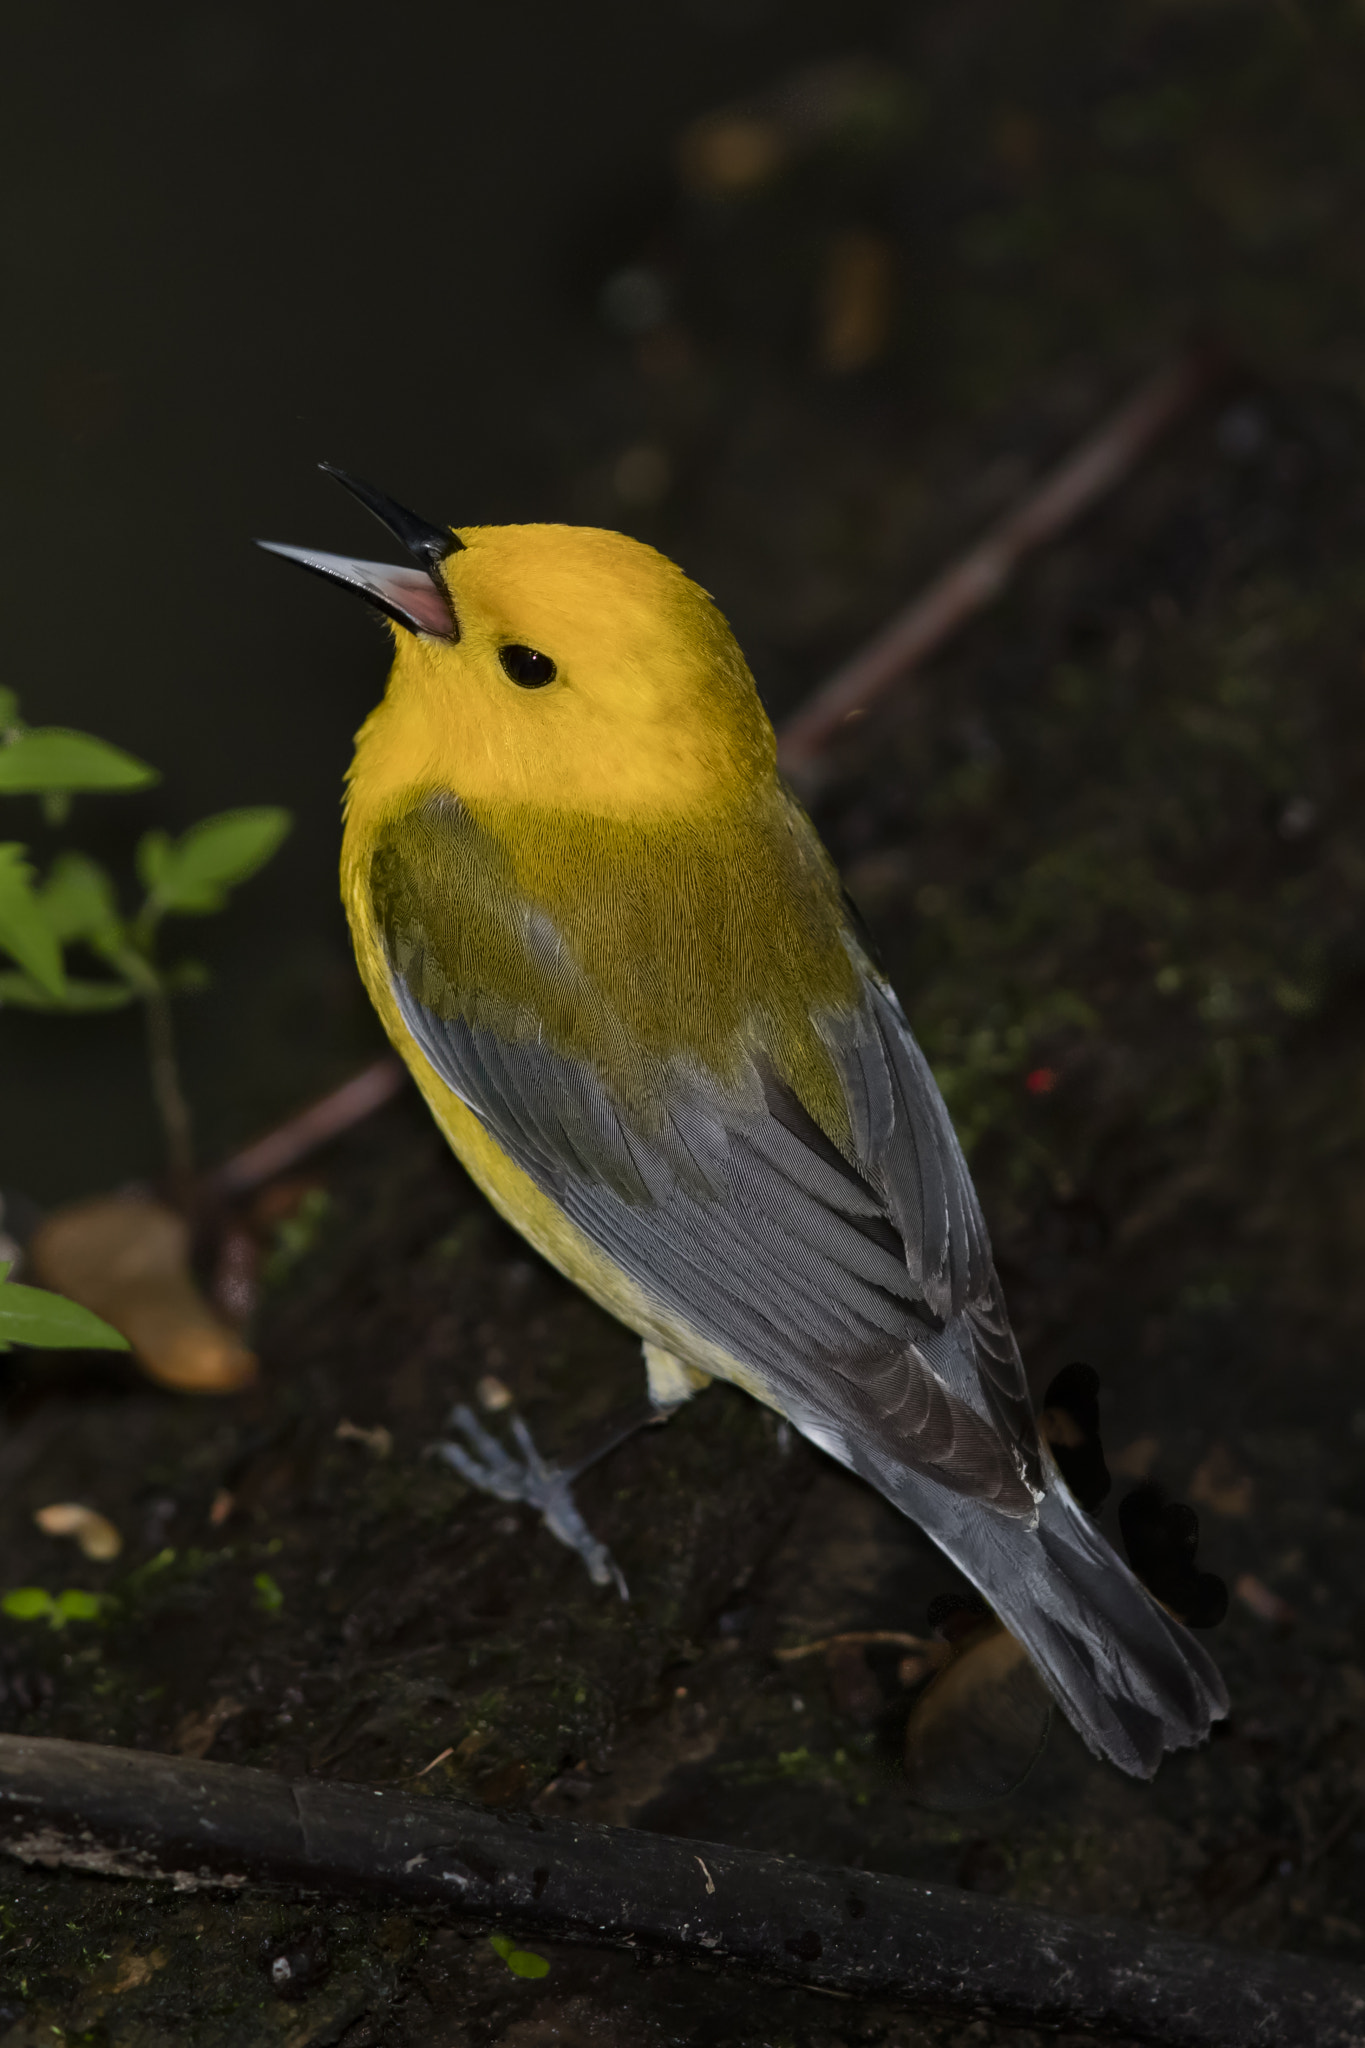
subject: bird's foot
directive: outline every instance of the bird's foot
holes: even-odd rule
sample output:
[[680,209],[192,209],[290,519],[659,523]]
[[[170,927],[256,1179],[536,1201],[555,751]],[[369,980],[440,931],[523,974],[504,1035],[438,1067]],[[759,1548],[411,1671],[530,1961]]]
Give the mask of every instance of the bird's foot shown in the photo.
[[468,1405],[460,1404],[452,1411],[451,1424],[464,1436],[471,1449],[455,1441],[443,1441],[430,1448],[474,1487],[508,1503],[524,1503],[537,1509],[550,1533],[581,1557],[595,1585],[614,1584],[623,1601],[630,1599],[626,1582],[606,1546],[590,1533],[573,1500],[571,1486],[582,1467],[563,1468],[542,1458],[524,1421],[514,1414],[510,1419],[511,1430],[522,1456],[516,1458],[480,1423]]

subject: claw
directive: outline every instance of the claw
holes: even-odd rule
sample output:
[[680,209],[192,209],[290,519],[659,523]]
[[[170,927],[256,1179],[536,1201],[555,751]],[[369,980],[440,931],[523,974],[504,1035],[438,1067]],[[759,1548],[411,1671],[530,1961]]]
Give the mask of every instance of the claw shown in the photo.
[[595,1585],[614,1584],[622,1600],[630,1599],[626,1582],[606,1546],[591,1535],[572,1498],[571,1485],[574,1474],[545,1460],[537,1449],[524,1421],[518,1415],[511,1418],[512,1433],[523,1456],[518,1461],[480,1422],[468,1406],[460,1403],[452,1412],[451,1423],[464,1435],[476,1456],[457,1442],[443,1441],[430,1448],[477,1489],[509,1503],[524,1503],[537,1509],[550,1533],[582,1558]]

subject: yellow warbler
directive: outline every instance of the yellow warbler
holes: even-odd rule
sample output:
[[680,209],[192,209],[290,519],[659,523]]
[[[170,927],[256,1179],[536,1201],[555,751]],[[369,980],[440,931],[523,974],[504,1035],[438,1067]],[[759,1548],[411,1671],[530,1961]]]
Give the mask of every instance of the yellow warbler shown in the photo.
[[[394,622],[395,657],[385,698],[362,727],[350,776],[341,877],[358,959],[371,998],[449,1142],[496,1208],[552,1263],[642,1336],[652,1399],[666,1409],[715,1376],[743,1387],[884,1494],[931,1535],[1025,1645],[1053,1695],[1092,1748],[1130,1773],[1149,1775],[1165,1750],[1198,1741],[1227,1707],[1220,1675],[1201,1647],[1139,1584],[1074,1501],[1041,1442],[974,1190],[941,1097],[892,990],[871,959],[816,831],[776,773],[774,736],[739,648],[713,600],[658,552],[616,533],[549,525],[440,529],[344,476],[340,478],[404,543],[405,568],[278,547],[306,568],[355,588]],[[606,1574],[562,1489],[560,1529]],[[516,1491],[501,1453],[483,1472],[496,1491]]]

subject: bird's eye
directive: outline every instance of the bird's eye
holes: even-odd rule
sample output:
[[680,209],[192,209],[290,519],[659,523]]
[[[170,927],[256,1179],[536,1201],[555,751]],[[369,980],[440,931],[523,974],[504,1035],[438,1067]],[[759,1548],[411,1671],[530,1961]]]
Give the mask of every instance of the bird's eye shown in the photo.
[[500,665],[511,681],[523,688],[540,688],[553,681],[557,672],[555,663],[547,656],[525,644],[509,644],[499,650]]

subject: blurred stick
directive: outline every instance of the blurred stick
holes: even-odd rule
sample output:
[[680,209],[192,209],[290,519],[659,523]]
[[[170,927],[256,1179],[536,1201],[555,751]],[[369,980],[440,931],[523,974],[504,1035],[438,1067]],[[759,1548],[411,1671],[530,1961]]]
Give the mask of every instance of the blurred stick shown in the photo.
[[943,1651],[945,1647],[941,1641],[928,1639],[905,1632],[884,1630],[846,1632],[806,1643],[775,1649],[772,1654],[777,1662],[790,1662],[844,1647],[862,1647],[876,1645],[889,1645],[922,1652]]
[[1024,557],[1062,533],[1126,477],[1159,438],[1184,417],[1229,373],[1230,360],[1222,349],[1208,344],[1194,348],[1143,385],[1024,499],[855,654],[786,721],[779,734],[778,763],[802,788],[817,780],[819,760],[844,730],[886,696],[895,684],[1004,590]]
[[294,1116],[205,1177],[204,1191],[221,1200],[233,1199],[251,1191],[274,1178],[390,1101],[406,1082],[406,1071],[397,1057],[385,1056],[366,1067],[331,1093]]
[[1365,2035],[1365,1974],[1314,1957],[1224,1949],[1130,1922],[1066,1916],[940,1885],[622,1828],[499,1813],[457,1801],[69,1741],[0,1735],[0,1846],[29,1864],[235,1890],[257,1880],[401,1901],[538,1936],[737,1965],[789,1982],[910,2006],[1185,2048],[1358,2048]]

